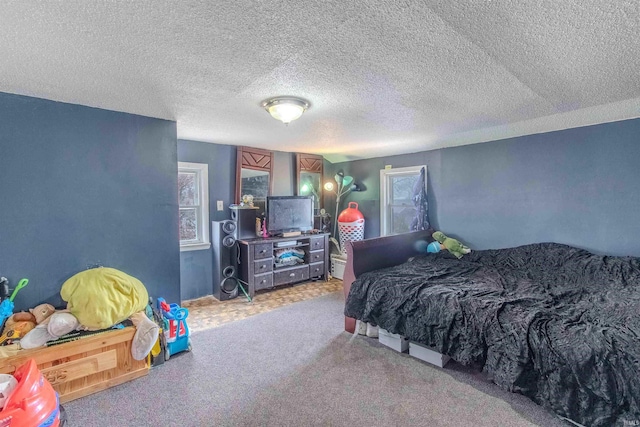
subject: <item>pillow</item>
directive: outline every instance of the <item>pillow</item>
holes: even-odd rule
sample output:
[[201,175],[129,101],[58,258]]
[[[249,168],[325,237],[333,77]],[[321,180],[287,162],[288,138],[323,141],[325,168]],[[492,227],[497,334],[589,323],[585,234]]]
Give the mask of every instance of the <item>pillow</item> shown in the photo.
[[69,278],[63,285],[60,292],[63,300],[67,301],[67,308],[86,329],[101,329],[108,328],[126,319],[134,313],[145,309],[149,299],[147,291],[143,284],[137,279],[123,272],[113,268],[100,267],[83,271]]

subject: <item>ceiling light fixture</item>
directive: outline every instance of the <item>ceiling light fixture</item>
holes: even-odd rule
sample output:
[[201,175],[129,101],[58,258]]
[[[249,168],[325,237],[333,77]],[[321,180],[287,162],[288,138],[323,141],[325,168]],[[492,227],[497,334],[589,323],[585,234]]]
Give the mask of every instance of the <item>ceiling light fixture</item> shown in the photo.
[[287,124],[294,120],[298,119],[310,106],[308,102],[300,98],[294,97],[287,97],[283,96],[269,99],[262,102],[261,106],[274,118],[281,121],[285,124]]

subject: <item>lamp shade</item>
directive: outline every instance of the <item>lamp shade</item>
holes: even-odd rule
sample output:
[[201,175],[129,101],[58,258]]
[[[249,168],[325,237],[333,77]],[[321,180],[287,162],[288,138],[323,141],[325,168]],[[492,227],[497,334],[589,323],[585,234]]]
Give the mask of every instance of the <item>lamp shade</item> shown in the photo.
[[290,122],[299,118],[309,107],[309,103],[299,98],[291,97],[277,97],[264,101],[261,106],[274,118],[281,121],[286,124],[290,123]]

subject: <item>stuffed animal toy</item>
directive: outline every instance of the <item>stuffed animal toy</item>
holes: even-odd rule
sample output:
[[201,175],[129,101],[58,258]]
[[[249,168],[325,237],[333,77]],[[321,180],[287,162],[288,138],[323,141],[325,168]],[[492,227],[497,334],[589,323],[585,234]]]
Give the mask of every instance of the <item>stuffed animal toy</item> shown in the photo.
[[35,307],[36,308],[29,309],[30,313],[35,316],[35,320],[37,324],[41,324],[55,312],[55,308],[50,304],[43,303]]
[[2,333],[0,336],[0,345],[10,344],[23,337],[30,331],[36,327],[35,317],[31,313],[23,312],[12,314],[6,321]]
[[46,304],[42,304],[34,309],[30,309],[30,312],[21,312],[15,313],[8,318],[7,319],[0,338],[0,344],[5,345],[12,344],[23,340],[37,327],[38,319],[42,321],[46,320],[54,310],[53,306]]
[[439,231],[437,231],[432,234],[432,237],[451,253],[459,259],[465,254],[471,253],[471,249],[464,245],[462,243],[455,239],[447,237],[445,234]]
[[32,313],[28,312],[18,312],[13,314],[6,320],[5,327],[14,325],[19,322],[32,322],[35,328],[37,322],[35,317]]
[[242,201],[241,206],[255,207],[254,206],[254,196],[249,194],[248,194],[242,196]]
[[44,303],[39,305],[34,308],[29,310],[37,325],[26,333],[20,341],[21,347],[25,349],[37,348],[43,346],[49,341],[51,341],[78,328],[79,324],[78,320],[70,313],[63,310],[56,311],[52,305]]
[[48,314],[52,306],[47,304],[43,304],[31,310],[46,315],[36,327],[30,331],[21,339],[20,344],[23,349],[29,349],[44,346],[47,342],[55,340],[68,333],[79,328],[79,323],[76,317],[65,310],[54,311],[52,314]]

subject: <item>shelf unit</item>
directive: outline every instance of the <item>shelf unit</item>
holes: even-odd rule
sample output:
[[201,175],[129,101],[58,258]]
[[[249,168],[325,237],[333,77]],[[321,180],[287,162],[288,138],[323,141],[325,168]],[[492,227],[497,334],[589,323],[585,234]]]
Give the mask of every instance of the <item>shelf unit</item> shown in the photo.
[[[278,286],[296,283],[313,279],[321,279],[328,280],[329,250],[329,233],[318,233],[285,238],[281,237],[262,238],[239,240],[240,250],[240,258],[239,279],[247,285],[249,295],[252,299],[256,291],[274,288]],[[304,263],[290,266],[275,267],[275,251],[289,248],[302,248],[304,252]],[[292,241],[296,241],[295,245],[280,247],[276,246],[278,242]]]

